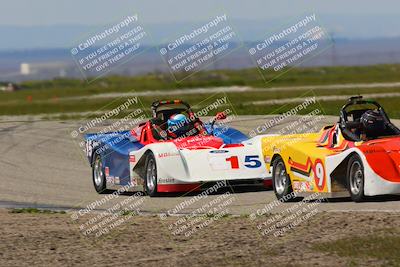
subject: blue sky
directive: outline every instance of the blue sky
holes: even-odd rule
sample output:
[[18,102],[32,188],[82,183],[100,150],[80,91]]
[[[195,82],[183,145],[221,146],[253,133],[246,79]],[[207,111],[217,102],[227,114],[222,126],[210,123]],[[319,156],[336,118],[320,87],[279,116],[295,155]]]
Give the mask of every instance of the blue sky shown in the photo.
[[[206,19],[211,12],[216,8],[216,3],[227,11],[230,16],[237,19],[262,20],[285,17],[291,17],[311,11],[321,14],[364,16],[373,15],[373,16],[400,15],[400,2],[393,0],[330,0],[296,0],[290,1],[286,0],[266,1],[259,0],[245,1],[227,1],[203,0],[199,1],[189,0],[140,1],[116,0],[18,0],[9,1],[1,0],[1,8],[0,25],[17,25],[24,26],[70,24],[97,25],[102,24],[122,15],[131,10],[140,14],[146,23],[160,23],[182,21],[197,21]],[[371,23],[379,23],[379,21],[371,21]]]
[[1,11],[0,22],[0,35],[3,39],[0,43],[0,50],[48,48],[62,48],[69,47],[81,36],[117,21],[128,15],[138,14],[140,21],[152,35],[155,44],[161,43],[163,39],[188,27],[193,23],[205,22],[215,15],[227,14],[233,26],[238,29],[243,41],[253,41],[262,40],[271,29],[284,25],[305,15],[315,13],[319,23],[325,27],[334,38],[363,39],[395,37],[400,39],[400,1],[390,0],[379,1],[375,0],[278,0],[274,1],[250,0],[244,1],[234,0],[230,1],[226,0],[219,1],[211,0],[165,0],[161,1],[147,0],[140,1],[128,0],[14,0],[0,0]]

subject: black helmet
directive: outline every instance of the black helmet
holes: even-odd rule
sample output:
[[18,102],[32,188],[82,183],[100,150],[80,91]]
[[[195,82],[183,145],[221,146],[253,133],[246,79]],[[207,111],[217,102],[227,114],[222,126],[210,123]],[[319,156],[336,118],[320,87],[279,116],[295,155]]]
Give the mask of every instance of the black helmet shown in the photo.
[[361,122],[365,131],[367,135],[375,136],[379,136],[379,133],[383,131],[385,128],[385,123],[384,118],[381,113],[377,110],[369,110],[365,112],[364,112],[362,116],[361,117]]

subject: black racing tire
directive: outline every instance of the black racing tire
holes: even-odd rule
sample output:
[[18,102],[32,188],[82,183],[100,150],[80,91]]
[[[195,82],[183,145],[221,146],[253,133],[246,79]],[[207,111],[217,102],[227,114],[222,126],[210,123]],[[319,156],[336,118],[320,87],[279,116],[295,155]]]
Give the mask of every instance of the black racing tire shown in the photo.
[[102,194],[110,193],[108,189],[107,191],[106,184],[106,179],[101,155],[95,152],[94,153],[94,157],[92,165],[92,178],[94,187],[97,193]]
[[146,157],[145,164],[145,172],[144,187],[146,194],[150,196],[150,197],[154,197],[158,195],[157,188],[157,170],[156,161],[154,156],[152,152],[149,152]]
[[272,182],[274,191],[276,196],[278,200],[285,202],[290,202],[295,200],[295,197],[293,195],[293,189],[292,187],[290,178],[288,174],[287,175],[286,167],[284,162],[280,156],[279,156],[274,160],[273,165],[273,169]]
[[347,171],[347,182],[348,188],[351,198],[354,202],[362,202],[366,200],[364,193],[365,178],[364,173],[364,169],[362,161],[359,155],[355,154],[350,157],[350,158],[348,162]]

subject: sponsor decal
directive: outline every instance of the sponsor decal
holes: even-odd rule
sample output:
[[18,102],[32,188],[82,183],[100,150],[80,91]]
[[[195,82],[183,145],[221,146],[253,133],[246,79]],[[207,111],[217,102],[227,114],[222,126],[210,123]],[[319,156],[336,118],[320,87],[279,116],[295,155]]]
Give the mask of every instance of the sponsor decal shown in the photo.
[[135,155],[130,155],[129,158],[129,162],[134,163],[136,162],[136,158]]
[[273,149],[274,154],[275,153],[280,153],[281,151],[279,148],[275,147]]
[[167,178],[160,178],[158,179],[158,183],[162,184],[171,183],[175,183],[175,179],[174,178],[170,178],[171,177]]
[[294,181],[292,184],[293,188],[294,191],[299,192],[303,192],[312,191],[312,186],[309,182],[305,181],[305,182],[298,181]]
[[120,184],[120,178],[118,177],[114,177],[114,184]]
[[210,140],[212,140],[216,137],[210,136],[205,136],[200,138],[196,137],[185,140],[188,143],[198,142],[202,141],[202,142]]
[[300,191],[301,189],[301,182],[297,181],[293,181],[292,186],[294,191]]
[[162,153],[158,153],[158,157],[161,158],[176,156],[179,156],[179,153],[175,152],[166,152]]
[[267,163],[271,163],[271,157],[269,156],[265,156],[264,160],[266,164]]
[[370,154],[374,153],[385,152],[385,150],[381,149],[380,150],[373,148],[371,149],[364,150],[364,154]]
[[131,185],[133,186],[137,186],[138,184],[138,179],[140,179],[140,177],[138,176],[132,176],[131,179]]
[[105,167],[105,175],[107,178],[110,174],[109,167]]
[[111,183],[114,184],[114,177],[112,176],[107,176],[106,179],[107,183]]
[[314,187],[313,186],[311,183],[307,182],[305,183],[307,191],[312,191]]
[[212,153],[215,154],[213,153],[218,154],[223,153],[227,153],[230,151],[224,150],[213,150],[208,153]]

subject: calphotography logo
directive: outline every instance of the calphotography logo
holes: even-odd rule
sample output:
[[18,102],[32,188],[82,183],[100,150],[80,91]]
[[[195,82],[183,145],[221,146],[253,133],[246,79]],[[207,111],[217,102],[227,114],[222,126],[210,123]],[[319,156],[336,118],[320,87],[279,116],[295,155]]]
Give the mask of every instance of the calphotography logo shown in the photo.
[[[160,215],[161,220],[166,220],[170,216],[175,216],[178,214],[185,214],[182,216],[178,216],[176,220],[172,221],[170,220],[166,221],[168,229],[173,236],[183,236],[189,238],[196,234],[200,234],[201,231],[206,231],[208,227],[209,227],[223,218],[229,216],[230,212],[229,207],[235,202],[236,198],[229,192],[210,196],[210,194],[215,194],[220,190],[228,186],[225,180],[222,182],[218,182],[201,193],[193,197],[183,201],[165,213],[161,214]],[[187,209],[192,210],[191,212],[187,213]]]
[[[305,16],[289,26],[284,27],[279,31],[274,32],[267,36],[263,41],[258,43],[254,46],[249,48],[248,52],[259,68],[266,82],[269,82],[278,76],[281,75],[291,67],[298,65],[306,60],[310,59],[329,48],[332,44],[331,38],[326,30],[317,19],[316,13]],[[265,74],[267,70],[271,70],[277,73],[272,78],[268,78]]]
[[[280,204],[271,203],[267,205],[261,210],[257,210],[256,213],[257,215],[263,217],[268,211],[273,214],[265,221],[255,220],[258,218],[252,213],[249,218],[257,222],[257,228],[264,237],[270,235],[274,237],[278,237],[284,235],[300,224],[305,222],[310,219],[318,213],[318,208],[322,200],[319,193],[316,193],[302,200],[302,201],[289,208],[285,209],[281,207],[282,211],[273,211],[274,207],[279,208]],[[293,194],[287,197],[286,201],[292,199],[297,195]]]
[[149,39],[149,35],[141,24],[138,14],[133,14],[125,17],[117,23],[108,26],[100,31],[93,33],[70,50],[73,57],[82,74],[88,81],[92,81],[114,69],[117,66],[124,63],[145,50],[144,43]]
[[[87,157],[92,158],[94,153],[101,155],[104,157],[109,154],[116,148],[122,145],[126,145],[125,141],[133,136],[130,131],[136,127],[146,119],[148,115],[138,97],[134,96],[126,99],[117,99],[107,105],[104,110],[89,115],[87,120],[81,120],[80,125],[71,131],[70,135]],[[90,119],[88,118],[94,116],[95,117]]]
[[161,55],[170,68],[173,75],[178,82],[183,80],[197,72],[216,62],[218,60],[226,56],[239,47],[233,43],[238,41],[238,36],[230,22],[227,14],[220,14],[213,17],[206,23],[202,25],[194,27],[171,41],[161,46],[159,50]]

